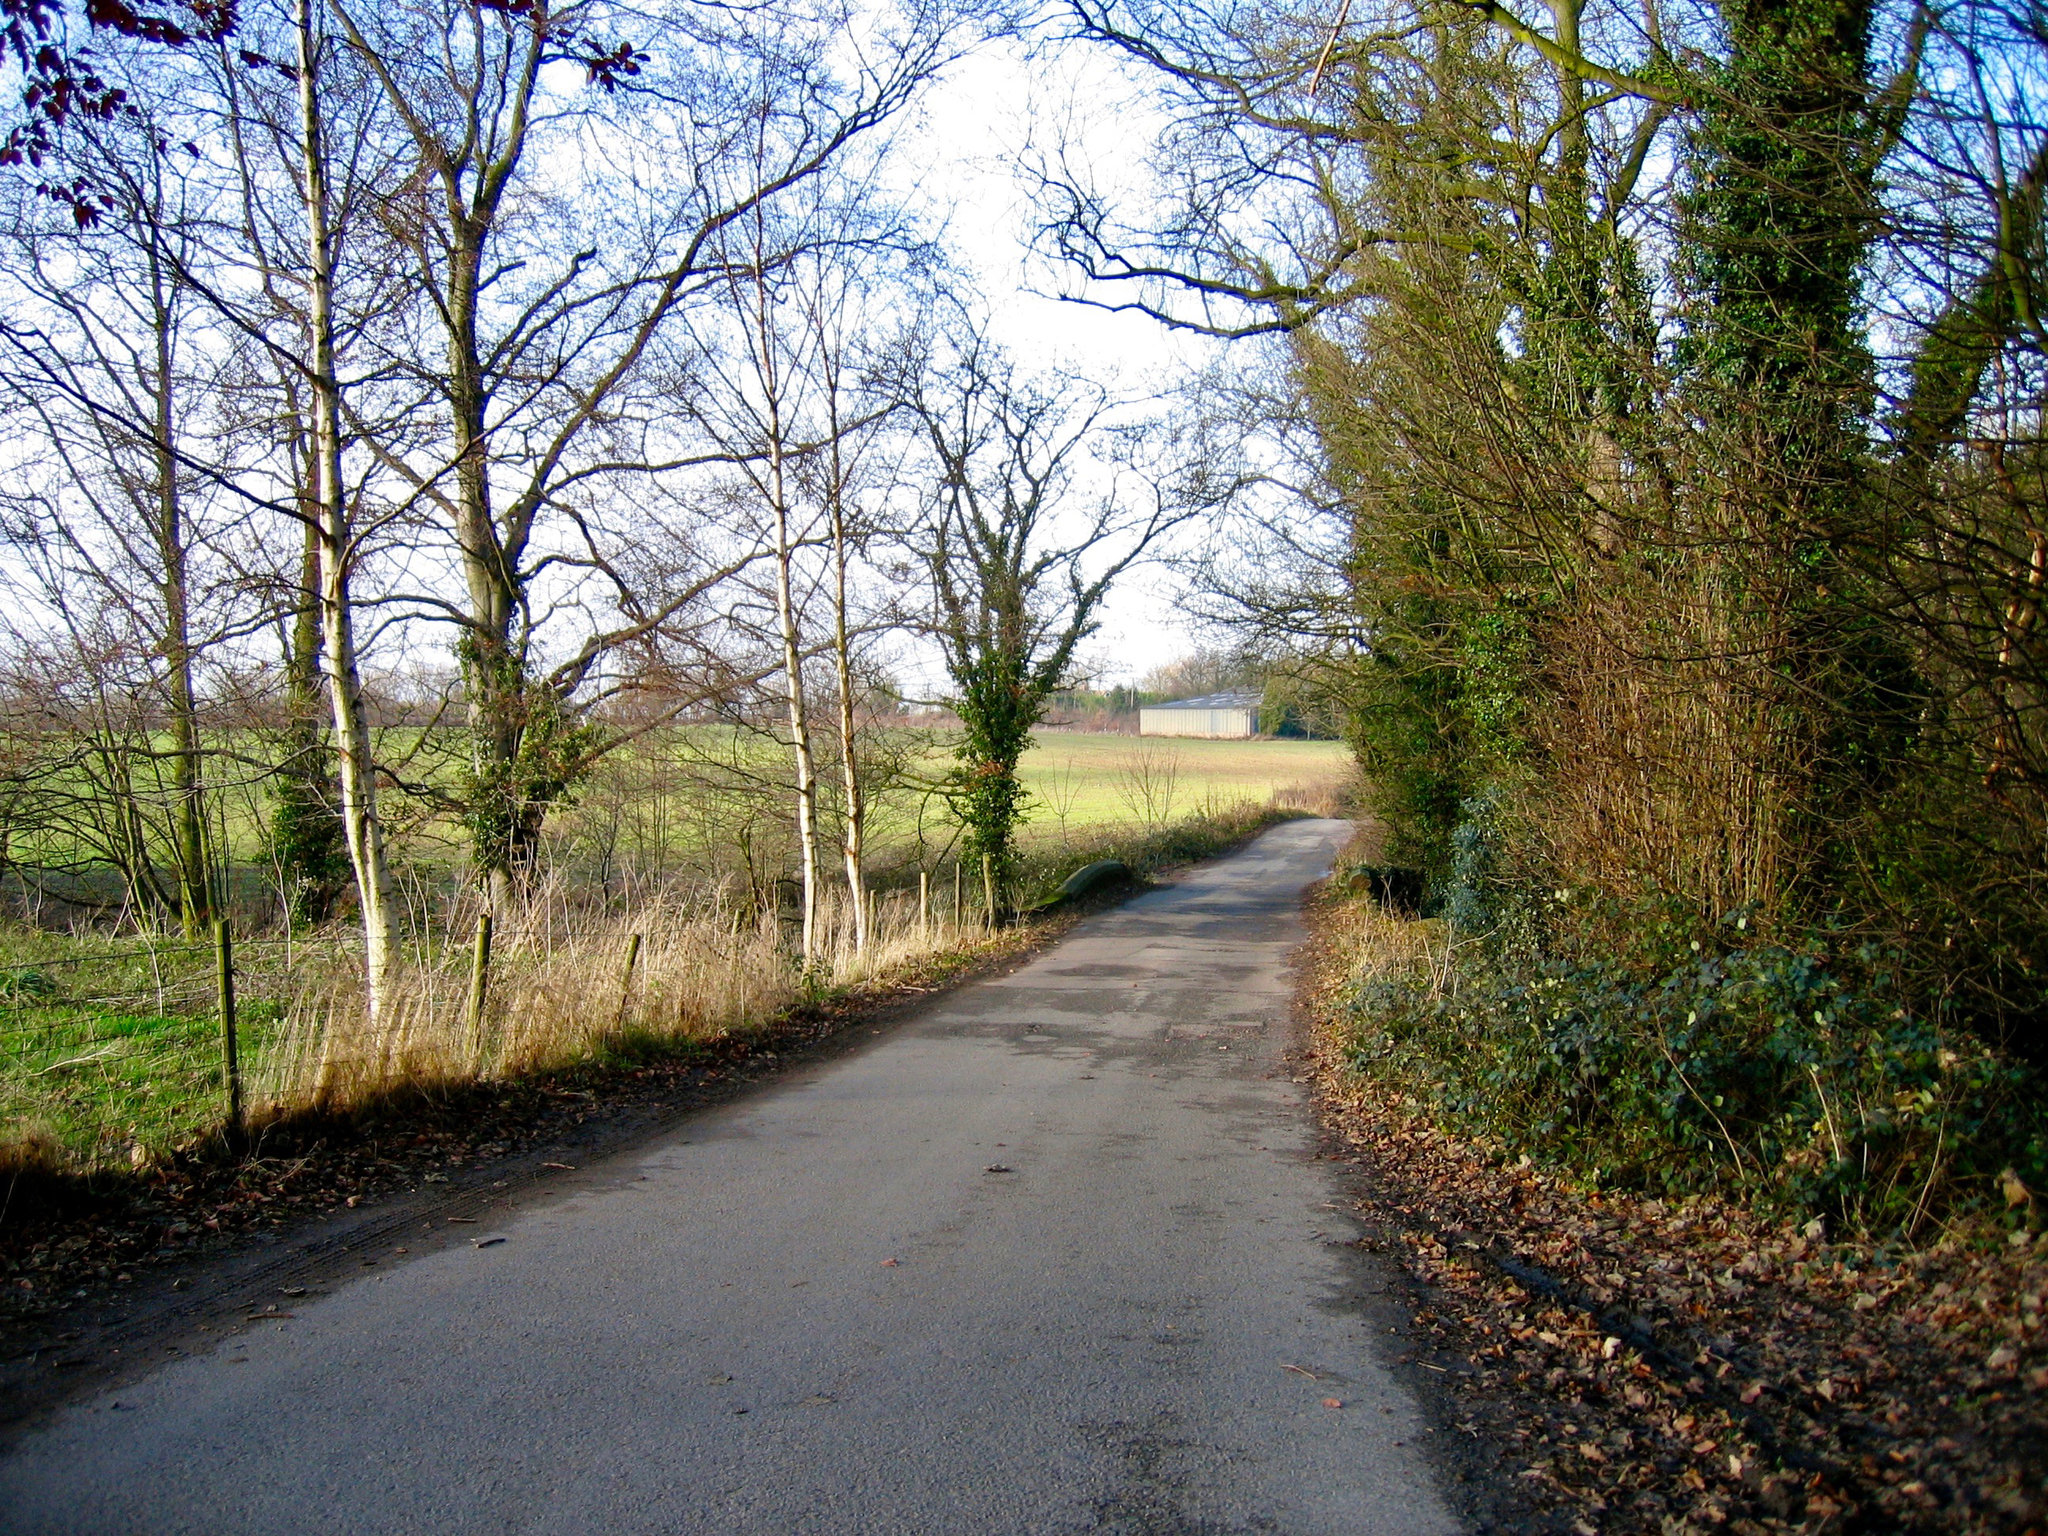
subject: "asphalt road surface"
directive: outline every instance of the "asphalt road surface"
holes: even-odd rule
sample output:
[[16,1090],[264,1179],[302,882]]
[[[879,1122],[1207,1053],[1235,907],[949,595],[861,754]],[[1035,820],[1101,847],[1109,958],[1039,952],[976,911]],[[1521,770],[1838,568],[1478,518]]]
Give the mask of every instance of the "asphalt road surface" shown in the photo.
[[800,1069],[611,1162],[563,1176],[553,1197],[463,1230],[472,1241],[396,1259],[200,1353],[67,1408],[17,1438],[0,1461],[0,1527],[13,1532],[384,1532],[1283,1533],[1437,1533],[1459,1528],[1441,1498],[1421,1413],[1382,1361],[1391,1341],[1314,1139],[1305,1097],[1284,1061],[1301,888],[1326,871],[1345,824],[1309,820],[1276,827],[1247,850],[1094,919],[1013,973],[964,988],[850,1053]]

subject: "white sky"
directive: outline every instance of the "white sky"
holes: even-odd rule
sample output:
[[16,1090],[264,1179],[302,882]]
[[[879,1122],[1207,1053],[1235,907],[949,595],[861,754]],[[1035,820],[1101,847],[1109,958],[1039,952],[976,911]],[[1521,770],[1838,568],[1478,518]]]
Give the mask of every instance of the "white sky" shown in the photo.
[[[1064,365],[1136,391],[1204,364],[1218,344],[1171,331],[1140,315],[1111,313],[1050,298],[1057,284],[1051,268],[1029,251],[1036,220],[1028,182],[1017,169],[1035,135],[1042,141],[1061,133],[1091,158],[1099,178],[1112,185],[1141,183],[1155,118],[1138,82],[1101,51],[1072,45],[1031,56],[1019,45],[993,47],[960,63],[927,101],[923,120],[901,140],[926,167],[920,188],[937,208],[948,210],[948,246],[974,275],[989,308],[994,334],[1026,366]],[[1153,566],[1131,572],[1110,599],[1101,632],[1086,649],[1101,685],[1133,681],[1149,669],[1187,654],[1197,643],[1179,609],[1181,578],[1169,568]]]

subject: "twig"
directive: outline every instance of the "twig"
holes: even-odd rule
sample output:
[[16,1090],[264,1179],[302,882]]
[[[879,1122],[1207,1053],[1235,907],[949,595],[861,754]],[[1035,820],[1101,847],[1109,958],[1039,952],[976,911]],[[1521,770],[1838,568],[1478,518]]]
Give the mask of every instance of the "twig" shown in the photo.
[[1660,1046],[1684,1087],[1706,1111],[1720,1130],[1734,1157],[1738,1179],[1743,1177],[1745,1164],[1739,1148],[1719,1115],[1692,1084],[1680,1066],[1668,1043],[1660,1041]]
[[115,1043],[109,1043],[96,1051],[80,1057],[56,1063],[30,1075],[40,1077],[65,1069],[100,1059],[114,1052],[116,1048]]
[[1329,35],[1320,53],[1313,72],[1309,90],[1312,96],[1318,93],[1321,83],[1342,29],[1348,19],[1350,0],[1342,0],[1338,14],[1332,25]]

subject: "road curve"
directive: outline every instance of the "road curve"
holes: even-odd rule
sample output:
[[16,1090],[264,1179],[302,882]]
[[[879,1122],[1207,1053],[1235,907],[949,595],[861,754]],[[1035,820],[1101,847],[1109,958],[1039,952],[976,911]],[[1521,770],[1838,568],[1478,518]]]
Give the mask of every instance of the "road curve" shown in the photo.
[[1441,1496],[1419,1411],[1384,1365],[1360,1264],[1283,1057],[1301,888],[1324,871],[1346,825],[1305,820],[1276,827],[1245,851],[1096,918],[1013,973],[965,988],[851,1053],[797,1071],[628,1154],[564,1177],[556,1197],[468,1230],[480,1241],[393,1261],[213,1348],[70,1407],[14,1440],[0,1460],[0,1529],[24,1532],[386,1532],[1279,1533],[1439,1533],[1458,1529]]

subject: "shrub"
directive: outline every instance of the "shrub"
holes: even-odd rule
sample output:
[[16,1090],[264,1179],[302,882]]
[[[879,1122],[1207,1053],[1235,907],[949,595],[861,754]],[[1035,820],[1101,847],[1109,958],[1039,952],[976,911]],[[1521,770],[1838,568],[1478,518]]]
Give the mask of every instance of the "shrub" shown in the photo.
[[[1346,1044],[1356,1068],[1432,1101],[1452,1124],[1603,1183],[1671,1194],[1724,1190],[1767,1206],[1829,1215],[1867,1230],[1913,1234],[1939,1215],[1973,1207],[2006,1208],[2013,1192],[2048,1179],[2048,1127],[2036,1072],[1946,1018],[1909,1006],[1894,964],[1870,945],[1842,952],[1819,934],[1800,944],[1751,942],[1740,917],[1674,964],[1512,959],[1482,944],[1445,942],[1448,964],[1428,967],[1379,947],[1368,953],[1347,997]],[[2031,1219],[2031,1201],[2018,1199],[2013,1219]]]

